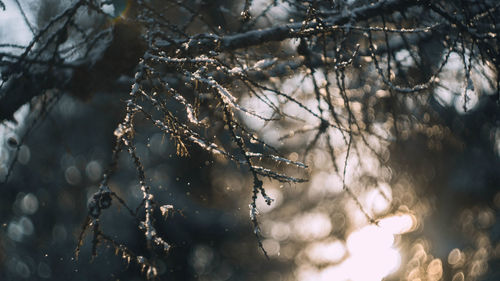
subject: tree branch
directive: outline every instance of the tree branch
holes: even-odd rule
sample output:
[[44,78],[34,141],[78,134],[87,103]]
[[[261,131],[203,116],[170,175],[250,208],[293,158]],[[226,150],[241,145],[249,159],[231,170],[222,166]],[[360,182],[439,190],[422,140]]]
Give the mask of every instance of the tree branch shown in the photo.
[[[175,40],[171,41],[157,40],[156,47],[163,48],[175,51],[181,46],[180,54],[175,55],[190,56],[204,54],[214,51],[220,52],[260,45],[264,43],[280,41],[291,38],[296,38],[320,34],[337,29],[339,25],[349,25],[353,23],[364,21],[382,14],[390,14],[396,11],[402,11],[410,7],[420,5],[426,5],[429,0],[386,0],[356,8],[350,11],[331,17],[320,23],[316,22],[311,22],[305,25],[298,23],[287,24],[259,30],[255,30],[223,37],[211,34],[199,34],[188,40]],[[6,82],[0,90],[0,122],[6,119],[13,120],[13,113],[23,104],[29,102],[32,98],[41,94],[47,89],[54,87],[64,88],[69,87],[68,91],[83,95],[91,93],[80,93],[84,91],[89,91],[89,87],[97,84],[82,76],[96,76],[91,69],[99,69],[95,67],[85,71],[86,67],[82,66],[68,78],[63,79],[55,73],[58,67],[50,68],[52,73],[49,78],[45,75],[27,76],[25,71]],[[120,69],[130,71],[130,66],[137,63],[141,52],[120,57],[124,49],[120,47],[108,52],[115,63],[123,64],[127,67],[119,67]],[[121,46],[132,43],[138,44],[141,39],[129,35],[125,43],[121,38],[114,38],[111,44]],[[108,76],[107,83],[111,77],[119,77],[114,69],[108,72],[116,75],[97,75],[101,77]],[[108,66],[104,69],[113,68],[106,59],[104,63],[97,63],[98,66]],[[138,48],[142,52],[143,45]],[[122,50],[120,53],[115,50]],[[66,82],[61,84],[62,80]]]
[[156,44],[158,47],[167,48],[182,46],[181,52],[185,55],[195,55],[204,54],[215,50],[219,52],[249,47],[263,44],[264,43],[280,41],[288,39],[321,34],[330,29],[334,29],[341,25],[363,21],[384,14],[391,14],[397,11],[402,11],[410,7],[420,5],[427,5],[428,0],[387,0],[373,4],[366,5],[338,15],[329,18],[322,23],[314,22],[310,22],[304,26],[302,23],[292,23],[259,30],[255,30],[223,37],[211,34],[201,34],[193,37],[187,40],[175,41],[175,46],[172,46],[172,41],[157,40]]

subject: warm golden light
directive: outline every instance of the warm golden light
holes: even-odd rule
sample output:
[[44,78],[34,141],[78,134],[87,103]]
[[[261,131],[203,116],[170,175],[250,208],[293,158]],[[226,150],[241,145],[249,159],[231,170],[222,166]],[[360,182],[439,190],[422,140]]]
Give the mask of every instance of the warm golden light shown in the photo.
[[395,235],[402,234],[413,230],[416,224],[416,219],[411,214],[401,214],[384,218],[379,221],[377,225],[370,224],[352,232],[347,238],[345,244],[340,241],[336,241],[325,243],[313,243],[306,251],[311,261],[321,264],[330,261],[337,264],[332,265],[316,271],[308,267],[306,271],[296,273],[300,280],[334,280],[367,281],[380,281],[390,274],[398,270],[401,264],[401,256],[400,249],[396,243]]

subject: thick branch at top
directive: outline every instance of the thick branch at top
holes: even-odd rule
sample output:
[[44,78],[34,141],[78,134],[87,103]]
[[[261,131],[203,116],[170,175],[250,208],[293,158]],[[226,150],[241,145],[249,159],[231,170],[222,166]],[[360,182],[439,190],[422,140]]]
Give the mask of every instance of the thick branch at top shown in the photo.
[[[390,14],[398,11],[402,11],[410,7],[427,5],[428,0],[385,0],[360,7],[329,18],[321,23],[315,22],[311,22],[305,25],[301,23],[294,23],[240,33],[223,37],[211,34],[203,34],[195,36],[187,41],[177,41],[176,47],[181,46],[180,50],[181,54],[194,55],[204,54],[214,50],[220,52],[260,45],[264,43],[280,41],[291,38],[296,38],[324,33],[327,29],[337,26],[364,21],[382,14]],[[161,41],[156,43],[158,47],[170,48],[173,47],[171,42]]]

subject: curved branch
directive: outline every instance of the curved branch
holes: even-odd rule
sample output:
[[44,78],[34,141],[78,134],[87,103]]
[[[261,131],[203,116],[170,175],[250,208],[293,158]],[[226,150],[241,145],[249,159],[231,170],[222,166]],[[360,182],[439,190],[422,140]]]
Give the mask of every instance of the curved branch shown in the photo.
[[[233,50],[243,48],[259,45],[264,43],[280,41],[288,39],[321,34],[330,28],[336,28],[340,25],[368,20],[381,14],[391,14],[397,11],[402,11],[414,6],[423,6],[428,4],[429,0],[386,0],[373,4],[369,4],[335,16],[331,17],[320,23],[316,22],[310,22],[304,26],[302,23],[294,23],[276,26],[264,29],[255,30],[222,37],[211,34],[202,34],[195,36],[188,40],[176,41],[175,47],[182,46],[181,52],[191,55],[197,55],[207,53],[214,50],[221,51]],[[172,42],[161,41],[156,43],[158,47],[168,48],[172,47]]]

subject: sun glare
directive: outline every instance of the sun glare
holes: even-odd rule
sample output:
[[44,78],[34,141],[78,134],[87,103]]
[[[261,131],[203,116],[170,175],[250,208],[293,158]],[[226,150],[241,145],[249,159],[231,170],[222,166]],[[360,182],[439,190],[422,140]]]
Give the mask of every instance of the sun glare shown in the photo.
[[414,230],[416,219],[411,214],[402,214],[400,215],[395,215],[381,219],[377,225],[367,225],[359,229],[352,232],[346,239],[345,246],[341,241],[337,241],[326,243],[317,243],[310,246],[307,254],[311,257],[319,258],[322,262],[329,261],[333,261],[338,263],[316,271],[298,272],[297,276],[302,280],[340,280],[363,281],[380,281],[390,274],[398,270],[401,264],[401,255],[400,250],[396,242],[395,236]]

